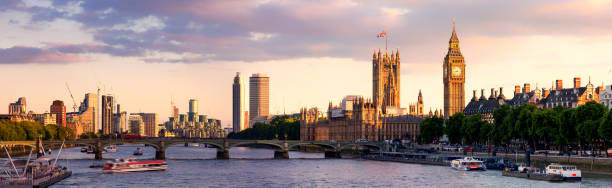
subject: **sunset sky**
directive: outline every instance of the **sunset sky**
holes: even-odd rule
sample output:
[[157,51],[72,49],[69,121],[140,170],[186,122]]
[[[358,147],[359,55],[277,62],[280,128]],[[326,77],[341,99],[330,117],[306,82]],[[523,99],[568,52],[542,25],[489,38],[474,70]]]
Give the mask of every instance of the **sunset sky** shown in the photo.
[[584,84],[590,79],[597,86],[611,83],[612,53],[612,0],[533,0],[499,1],[484,0],[370,1],[348,0],[295,1],[271,0],[247,1],[221,0],[217,1],[97,0],[80,1],[64,0],[0,0],[0,107],[0,114],[8,113],[8,104],[23,96],[27,98],[28,109],[38,113],[48,111],[53,99],[63,100],[70,112],[73,104],[65,85],[69,84],[78,104],[87,92],[96,92],[98,85],[107,93],[112,93],[127,112],[155,112],[160,114],[160,124],[170,115],[170,102],[173,98],[182,114],[188,109],[188,100],[192,98],[200,100],[199,112],[221,120],[224,126],[231,124],[231,101],[232,82],[236,72],[241,72],[245,79],[253,73],[267,73],[270,77],[270,113],[295,113],[302,107],[316,107],[326,109],[329,101],[337,103],[346,95],[362,95],[370,98],[372,92],[372,53],[386,44],[375,36],[385,29],[389,36],[389,49],[399,49],[401,57],[401,103],[404,108],[416,101],[419,88],[423,92],[426,110],[443,108],[442,62],[446,52],[454,18],[466,66],[466,101],[472,98],[472,90],[484,88],[488,97],[490,88],[505,87],[504,96],[512,97],[513,86],[527,82],[549,89],[555,79],[564,79],[564,87],[572,87],[572,77],[581,77]]

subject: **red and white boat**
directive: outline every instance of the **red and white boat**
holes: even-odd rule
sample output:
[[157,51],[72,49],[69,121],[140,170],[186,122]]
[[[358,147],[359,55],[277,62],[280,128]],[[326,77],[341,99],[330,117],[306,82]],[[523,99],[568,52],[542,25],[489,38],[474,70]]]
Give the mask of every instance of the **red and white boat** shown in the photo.
[[137,161],[133,158],[126,158],[124,159],[115,159],[114,161],[110,161],[106,162],[102,170],[103,173],[117,173],[130,172],[153,171],[166,171],[168,164],[164,161],[160,160],[154,161]]

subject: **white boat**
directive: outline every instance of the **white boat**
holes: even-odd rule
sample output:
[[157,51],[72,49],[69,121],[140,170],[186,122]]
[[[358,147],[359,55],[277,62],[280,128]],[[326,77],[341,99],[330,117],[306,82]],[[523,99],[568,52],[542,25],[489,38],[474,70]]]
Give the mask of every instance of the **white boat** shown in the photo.
[[467,171],[474,170],[486,170],[486,167],[482,161],[474,159],[473,157],[465,157],[461,159],[456,159],[451,161],[451,167],[458,170],[463,170]]
[[112,145],[104,147],[104,151],[113,153],[116,152],[117,152],[117,148],[116,145]]
[[580,170],[574,165],[565,165],[554,163],[552,163],[546,167],[546,173],[549,174],[554,174],[561,175],[565,181],[581,181],[581,170]]
[[194,147],[198,147],[201,145],[198,143],[191,143],[190,145]]
[[169,165],[164,161],[160,160],[154,161],[136,161],[132,158],[126,158],[124,159],[115,159],[114,161],[110,161],[106,162],[102,170],[103,173],[114,173],[131,172],[154,171],[165,171]]

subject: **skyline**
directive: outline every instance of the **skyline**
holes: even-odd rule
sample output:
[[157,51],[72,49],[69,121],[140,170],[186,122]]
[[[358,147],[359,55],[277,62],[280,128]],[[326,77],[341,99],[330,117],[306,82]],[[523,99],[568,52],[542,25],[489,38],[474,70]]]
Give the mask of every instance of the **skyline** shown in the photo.
[[[471,90],[505,87],[505,96],[511,97],[513,86],[528,82],[535,86],[550,88],[553,80],[562,79],[569,88],[572,77],[581,77],[586,84],[590,76],[594,85],[610,84],[609,71],[611,67],[605,49],[612,39],[606,24],[611,21],[602,18],[611,13],[609,3],[602,1],[565,1],[558,3],[535,3],[528,10],[524,4],[480,2],[463,4],[433,2],[404,4],[390,1],[371,4],[357,1],[336,1],[320,11],[321,15],[310,18],[304,9],[313,7],[295,5],[309,3],[299,2],[260,1],[258,5],[241,5],[237,2],[192,2],[204,6],[227,3],[246,11],[226,18],[192,10],[193,22],[177,23],[183,17],[170,8],[152,9],[160,12],[131,11],[117,2],[101,5],[82,2],[52,5],[32,0],[20,7],[7,1],[0,3],[0,28],[7,32],[0,35],[0,67],[7,82],[0,96],[0,104],[10,104],[22,96],[28,99],[28,109],[43,113],[55,99],[63,100],[66,106],[73,106],[64,84],[68,82],[78,104],[82,100],[86,91],[94,93],[98,82],[106,85],[108,92],[111,86],[117,101],[127,112],[154,112],[159,114],[162,122],[170,115],[170,101],[172,97],[182,113],[187,112],[188,100],[192,98],[200,100],[200,112],[222,120],[225,127],[231,123],[231,84],[236,71],[246,75],[264,73],[270,76],[270,113],[298,112],[300,108],[316,106],[326,110],[329,101],[336,103],[346,95],[356,94],[371,98],[371,55],[375,48],[384,48],[384,42],[374,36],[383,30],[389,33],[389,49],[398,49],[402,55],[401,86],[401,107],[416,102],[419,89],[423,90],[425,109],[442,109],[442,64],[452,29],[452,18],[456,18],[462,52],[466,60],[466,104],[471,98]],[[276,18],[283,22],[290,20],[302,20],[304,33],[295,29],[272,27],[266,29],[267,18]],[[334,18],[329,21],[320,22],[323,16],[334,16],[334,11],[341,11],[343,15],[360,15],[346,24],[332,25],[346,19]],[[211,38],[214,48],[207,47],[210,41],[178,37],[179,33],[194,37]],[[494,19],[476,16],[501,10]],[[139,53],[113,48],[119,46],[143,50]],[[277,18],[270,10],[282,10],[284,18]],[[527,16],[508,17],[513,11],[527,13]],[[157,44],[137,42],[150,39],[163,41]],[[162,7],[165,2],[152,2],[146,6]],[[450,9],[455,6],[470,9],[474,12]],[[244,19],[242,13],[255,16],[254,20]],[[207,56],[211,54],[231,54],[236,56]],[[8,113],[8,108],[0,108],[0,114]],[[90,18],[100,10],[112,10],[100,12],[97,18]],[[204,30],[200,32],[185,31],[190,28]],[[365,9],[376,13],[360,14]],[[534,13],[545,17],[534,19]],[[151,25],[138,25],[143,20]],[[283,49],[287,44],[297,47]],[[333,83],[343,83],[343,89]],[[263,52],[259,56],[250,51]],[[443,12],[439,17],[430,15]],[[213,28],[205,27],[210,21]],[[22,57],[10,57],[11,53]],[[133,23],[131,28],[125,23]],[[432,7],[444,5],[438,9]]]

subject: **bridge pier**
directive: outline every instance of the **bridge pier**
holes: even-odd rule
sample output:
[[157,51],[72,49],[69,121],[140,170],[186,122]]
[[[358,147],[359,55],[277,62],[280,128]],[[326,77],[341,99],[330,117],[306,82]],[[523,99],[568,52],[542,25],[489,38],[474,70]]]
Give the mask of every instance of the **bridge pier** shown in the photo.
[[38,138],[36,142],[36,154],[37,158],[39,158],[43,156],[44,156],[44,151],[42,151],[42,139],[40,138]]
[[165,143],[164,141],[160,141],[159,148],[157,148],[155,155],[155,159],[158,160],[165,160]]
[[274,159],[289,159],[289,154],[287,150],[278,150],[274,151]]
[[340,151],[325,151],[325,155],[324,153],[325,158],[341,158],[341,156]]
[[230,159],[230,155],[229,150],[225,149],[217,149],[217,153],[216,158],[219,159]]
[[95,160],[101,160],[103,159],[102,154],[103,149],[101,141],[98,139],[96,143],[96,147],[94,148],[95,156]]

